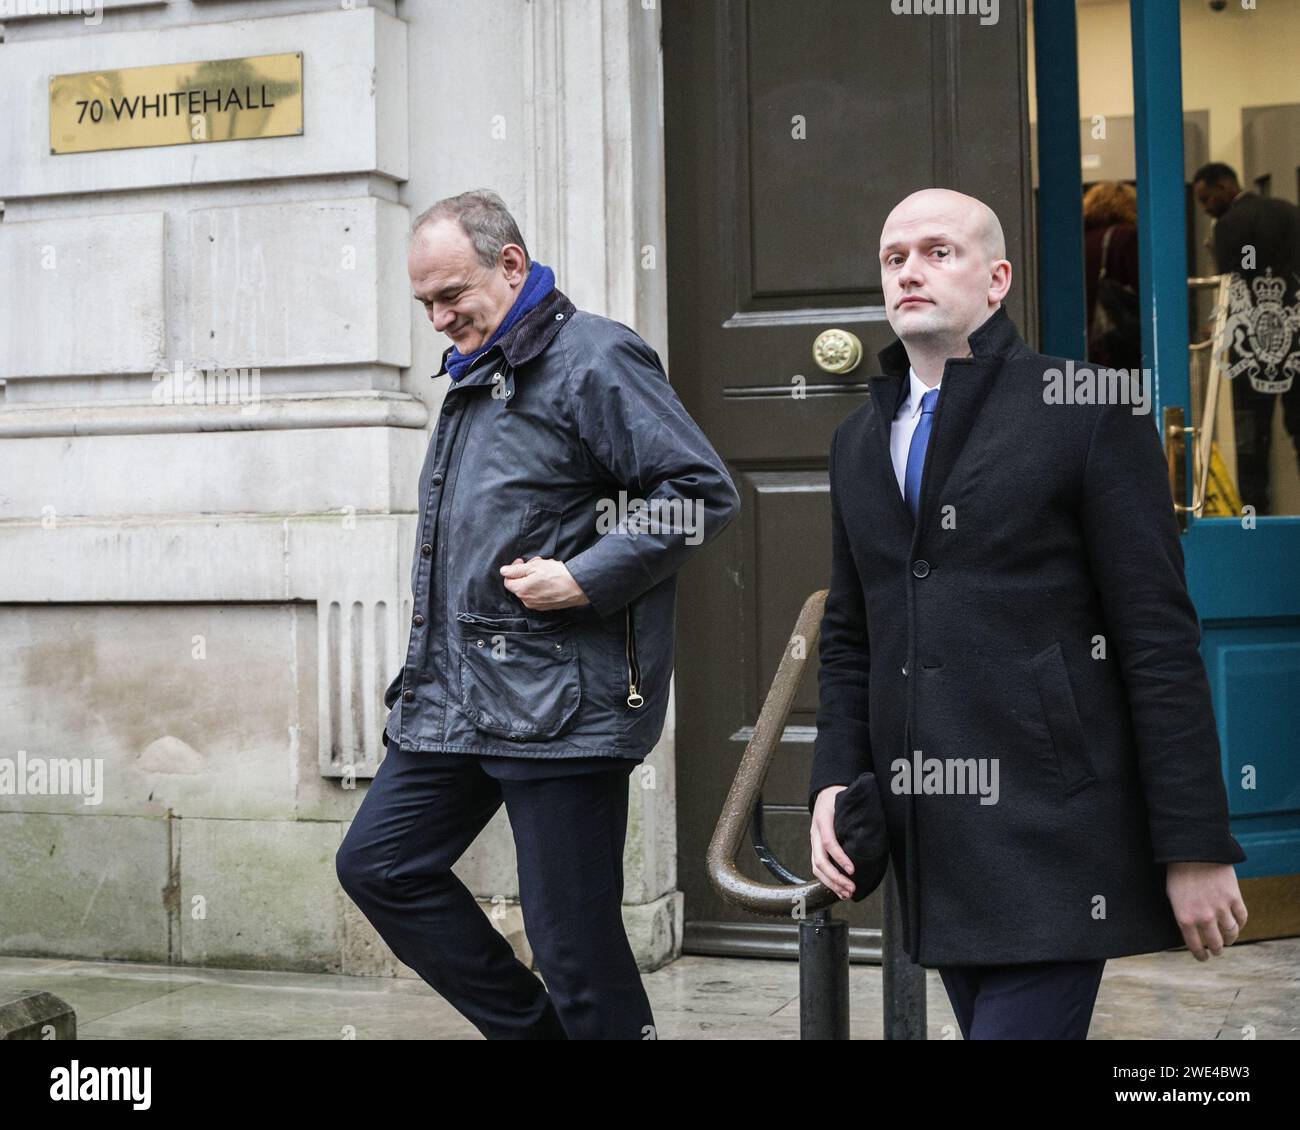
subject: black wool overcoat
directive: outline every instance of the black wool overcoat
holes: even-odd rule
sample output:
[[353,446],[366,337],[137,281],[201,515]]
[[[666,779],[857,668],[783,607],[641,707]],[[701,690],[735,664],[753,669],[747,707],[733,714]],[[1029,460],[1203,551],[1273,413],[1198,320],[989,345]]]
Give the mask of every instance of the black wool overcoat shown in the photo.
[[[879,780],[909,956],[923,966],[1096,959],[1159,950],[1184,943],[1165,891],[1167,861],[1242,862],[1246,855],[1231,834],[1216,727],[1161,444],[1152,418],[1128,403],[1050,403],[1043,374],[1067,362],[1031,351],[1002,307],[968,338],[973,356],[946,362],[923,471],[919,519],[914,523],[890,463],[890,425],[908,390],[908,357],[901,341],[879,353],[884,375],[871,378],[870,401],[838,425],[829,456],[834,564],[820,637],[820,694],[809,809],[820,789],[873,769]],[[922,774],[903,774],[901,764],[920,762]]]

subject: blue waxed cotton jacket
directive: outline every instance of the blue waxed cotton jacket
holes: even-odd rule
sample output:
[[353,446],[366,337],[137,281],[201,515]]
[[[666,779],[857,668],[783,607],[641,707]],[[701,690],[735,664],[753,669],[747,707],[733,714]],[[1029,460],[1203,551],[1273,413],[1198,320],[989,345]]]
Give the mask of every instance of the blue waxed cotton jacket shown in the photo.
[[[447,394],[419,479],[420,510],[412,572],[412,625],[406,661],[386,691],[386,741],[407,749],[535,758],[645,757],[662,733],[673,666],[676,572],[736,516],[740,499],[726,467],[670,386],[658,356],[633,330],[616,321],[579,309],[557,288],[505,335]],[[537,556],[563,561],[591,604],[547,611],[527,608],[505,585],[499,566]]]

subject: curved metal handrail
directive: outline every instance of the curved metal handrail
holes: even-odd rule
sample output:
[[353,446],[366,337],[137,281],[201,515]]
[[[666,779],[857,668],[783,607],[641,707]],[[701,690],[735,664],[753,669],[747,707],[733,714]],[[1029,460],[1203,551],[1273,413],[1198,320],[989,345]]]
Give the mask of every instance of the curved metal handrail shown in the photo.
[[[810,657],[816,652],[827,590],[818,590],[805,601],[727,795],[706,856],[707,873],[719,896],[754,913],[789,918],[793,904],[800,903],[806,915],[840,902],[837,896],[818,880],[795,884],[760,883],[739,872],[738,861],[749,825],[758,803],[762,787]],[[802,654],[796,655],[795,642],[803,640]]]

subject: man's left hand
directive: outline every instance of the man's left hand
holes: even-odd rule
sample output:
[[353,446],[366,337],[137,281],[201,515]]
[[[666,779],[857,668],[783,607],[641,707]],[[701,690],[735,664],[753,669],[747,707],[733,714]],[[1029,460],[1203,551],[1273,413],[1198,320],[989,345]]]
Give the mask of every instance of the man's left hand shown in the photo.
[[1191,953],[1199,962],[1208,960],[1209,954],[1220,955],[1224,947],[1234,943],[1247,920],[1247,913],[1233,866],[1225,863],[1176,861],[1167,864],[1166,890],[1176,919]]
[[585,594],[572,577],[564,564],[558,560],[535,557],[525,563],[520,557],[500,570],[508,590],[518,597],[527,608],[542,611],[585,605],[589,603]]

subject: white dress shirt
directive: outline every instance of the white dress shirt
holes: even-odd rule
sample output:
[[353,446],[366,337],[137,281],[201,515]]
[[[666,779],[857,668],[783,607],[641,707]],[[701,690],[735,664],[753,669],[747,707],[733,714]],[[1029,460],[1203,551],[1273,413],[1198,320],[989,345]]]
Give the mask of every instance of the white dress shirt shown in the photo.
[[[905,478],[907,462],[912,439],[921,417],[922,395],[931,389],[922,382],[913,369],[909,366],[909,393],[901,405],[892,423],[891,434],[891,456],[900,491],[905,496]],[[940,387],[941,382],[933,387]]]

